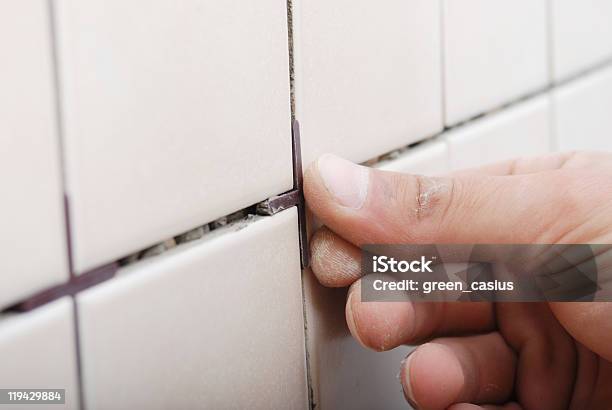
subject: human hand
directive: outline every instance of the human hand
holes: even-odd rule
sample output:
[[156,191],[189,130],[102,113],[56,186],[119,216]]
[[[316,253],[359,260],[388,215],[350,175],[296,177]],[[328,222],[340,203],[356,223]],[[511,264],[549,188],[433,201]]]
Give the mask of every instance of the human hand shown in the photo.
[[426,343],[415,349],[401,365],[401,382],[406,396],[415,408],[460,410],[478,408],[530,409],[610,409],[612,403],[612,303],[366,302],[360,301],[360,244],[508,243],[513,244],[612,243],[612,154],[570,153],[504,162],[442,177],[425,177],[387,172],[359,166],[330,155],[323,156],[306,171],[304,185],[306,200],[311,210],[325,226],[316,231],[311,240],[311,268],[323,285],[333,287],[350,286],[346,307],[346,319],[352,335],[364,346],[382,351],[406,344]]

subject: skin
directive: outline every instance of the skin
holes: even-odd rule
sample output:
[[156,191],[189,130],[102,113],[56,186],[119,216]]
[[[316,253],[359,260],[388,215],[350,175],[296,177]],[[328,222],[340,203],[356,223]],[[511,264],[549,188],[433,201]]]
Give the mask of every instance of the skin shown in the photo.
[[[322,284],[331,287],[350,286],[346,306],[346,320],[352,335],[364,346],[379,351],[388,350],[404,344],[420,344],[401,364],[400,378],[407,400],[418,409],[609,409],[612,403],[612,303],[607,303],[367,302],[360,301],[360,245],[368,243],[543,243],[552,244],[575,243],[612,244],[612,155],[595,153],[562,153],[537,158],[513,160],[433,178],[368,169],[359,171],[360,178],[351,178],[358,166],[346,162],[340,165],[329,155],[314,163],[305,172],[304,189],[309,208],[324,225],[311,238],[312,270]],[[344,189],[340,196],[329,184],[330,162],[343,170],[336,179]],[[364,177],[367,188],[363,202],[354,199],[363,193],[363,187],[352,189]]]

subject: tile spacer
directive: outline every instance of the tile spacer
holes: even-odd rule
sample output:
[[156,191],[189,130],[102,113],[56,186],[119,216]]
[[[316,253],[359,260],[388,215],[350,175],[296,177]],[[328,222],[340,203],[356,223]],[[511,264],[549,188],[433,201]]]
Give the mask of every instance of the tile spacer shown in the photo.
[[307,231],[306,208],[303,186],[303,175],[301,149],[300,130],[299,122],[294,119],[292,126],[293,161],[294,186],[294,190],[297,191],[298,199],[297,208],[298,206],[298,216],[299,238],[301,263],[303,269],[309,266],[309,255]]
[[293,189],[283,194],[272,197],[262,202],[257,205],[257,213],[261,215],[273,215],[281,211],[297,205],[298,217],[299,240],[301,267],[305,268],[309,266],[309,260],[307,238],[307,231],[305,201],[303,191],[303,177],[299,121],[294,120],[292,124],[292,148],[293,170]]

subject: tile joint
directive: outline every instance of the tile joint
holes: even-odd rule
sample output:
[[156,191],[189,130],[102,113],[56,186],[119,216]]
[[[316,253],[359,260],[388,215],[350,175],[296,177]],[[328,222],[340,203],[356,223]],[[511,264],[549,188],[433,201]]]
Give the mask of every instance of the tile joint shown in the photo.
[[4,310],[8,312],[27,312],[51,302],[66,296],[73,296],[82,291],[114,277],[119,265],[115,262],[95,269],[81,275],[74,275],[66,282],[46,289],[33,295],[18,303]]

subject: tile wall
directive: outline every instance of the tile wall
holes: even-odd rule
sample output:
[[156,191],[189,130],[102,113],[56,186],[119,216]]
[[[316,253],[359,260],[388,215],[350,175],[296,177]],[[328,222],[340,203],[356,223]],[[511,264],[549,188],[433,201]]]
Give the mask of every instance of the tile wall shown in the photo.
[[605,0],[455,0],[388,0],[382,3],[359,0],[261,0],[257,2],[197,0],[4,0],[0,7],[0,136],[0,228],[0,388],[66,388],[66,404],[52,408],[98,409],[165,408],[406,408],[396,374],[409,346],[384,353],[369,352],[350,339],[344,320],[345,291],[321,288],[308,269],[300,271],[298,213],[294,207],[269,216],[256,215],[256,204],[293,189],[291,118],[300,120],[304,167],[326,151],[388,170],[436,175],[501,159],[568,149],[612,150],[612,64],[612,9]]

